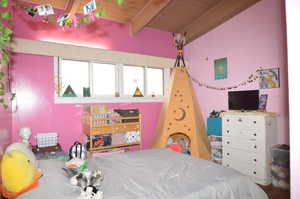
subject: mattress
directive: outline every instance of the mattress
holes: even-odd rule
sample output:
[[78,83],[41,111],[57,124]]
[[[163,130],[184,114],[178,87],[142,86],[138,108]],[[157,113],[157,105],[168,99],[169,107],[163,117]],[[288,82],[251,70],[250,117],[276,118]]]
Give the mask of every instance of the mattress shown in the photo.
[[[267,199],[267,196],[262,189],[255,184],[247,177],[233,170],[211,162],[192,157],[165,149],[151,149],[125,153],[108,155],[91,159],[88,160],[88,168],[92,170],[96,168],[101,168],[104,174],[103,189],[104,199]],[[44,175],[40,180],[38,187],[18,197],[18,199],[74,199],[79,196],[80,189],[70,184],[62,168],[65,162],[57,160],[42,160],[38,162]]]

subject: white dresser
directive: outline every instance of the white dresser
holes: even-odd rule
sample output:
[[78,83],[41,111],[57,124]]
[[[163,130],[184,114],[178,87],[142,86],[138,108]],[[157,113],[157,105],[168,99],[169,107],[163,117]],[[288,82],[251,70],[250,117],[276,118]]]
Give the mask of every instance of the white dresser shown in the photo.
[[235,169],[244,174],[249,176],[257,183],[265,185],[271,183],[271,177],[269,164],[271,161],[271,147],[277,142],[277,129],[276,114],[272,113],[254,112],[226,112],[222,114],[222,134],[223,138],[222,142],[223,148],[223,166],[229,167]]

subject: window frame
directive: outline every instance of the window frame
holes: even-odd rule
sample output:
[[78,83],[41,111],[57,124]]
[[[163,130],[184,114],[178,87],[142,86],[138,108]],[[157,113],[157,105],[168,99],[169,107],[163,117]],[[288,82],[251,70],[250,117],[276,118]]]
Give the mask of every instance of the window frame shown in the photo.
[[62,59],[76,61],[81,61],[88,62],[89,68],[89,85],[91,89],[91,95],[93,92],[93,67],[91,67],[92,63],[105,64],[111,64],[115,65],[116,69],[115,76],[116,83],[115,88],[116,86],[116,91],[119,91],[119,97],[115,97],[115,95],[103,95],[99,96],[83,97],[82,94],[75,97],[66,97],[58,96],[55,87],[54,90],[54,103],[57,104],[91,103],[108,103],[141,102],[163,102],[165,98],[167,91],[168,84],[170,79],[170,68],[158,68],[163,70],[163,95],[158,95],[153,97],[150,95],[145,95],[147,92],[147,72],[146,68],[154,68],[156,67],[138,66],[136,67],[142,67],[144,72],[144,97],[135,97],[128,95],[124,95],[123,86],[123,66],[134,66],[132,65],[126,65],[128,64],[102,62],[90,60],[82,60],[70,58],[62,57],[54,57],[54,85],[56,85],[59,80],[60,74],[59,68],[59,64]]

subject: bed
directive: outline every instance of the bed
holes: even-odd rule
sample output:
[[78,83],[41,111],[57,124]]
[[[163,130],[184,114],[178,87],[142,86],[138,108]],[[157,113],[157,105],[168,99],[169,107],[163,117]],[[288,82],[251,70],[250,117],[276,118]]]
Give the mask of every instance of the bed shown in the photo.
[[[104,195],[104,199],[266,199],[268,198],[261,188],[256,185],[247,177],[231,169],[223,167],[212,162],[195,158],[165,149],[142,150],[142,151],[108,155],[87,160],[89,169],[102,168],[104,175],[103,187]],[[79,188],[72,186],[62,169],[64,162],[59,160],[40,160],[39,165],[44,174],[39,183],[39,187],[28,192],[18,197],[18,199],[74,199],[78,196],[80,192]]]

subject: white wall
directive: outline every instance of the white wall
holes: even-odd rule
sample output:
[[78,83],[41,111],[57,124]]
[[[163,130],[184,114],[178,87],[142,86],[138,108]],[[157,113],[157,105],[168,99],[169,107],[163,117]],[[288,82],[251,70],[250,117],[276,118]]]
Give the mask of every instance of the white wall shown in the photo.
[[286,8],[287,30],[288,54],[288,60],[289,90],[290,124],[290,142],[291,150],[290,148],[291,166],[291,199],[300,199],[300,142],[300,126],[299,122],[300,104],[300,81],[299,77],[300,71],[300,33],[300,0],[286,0]]

